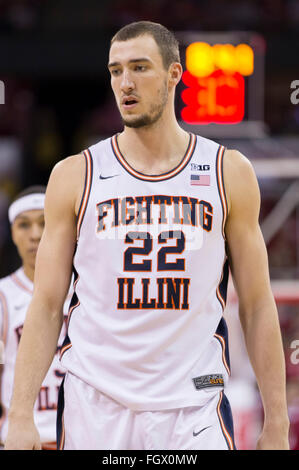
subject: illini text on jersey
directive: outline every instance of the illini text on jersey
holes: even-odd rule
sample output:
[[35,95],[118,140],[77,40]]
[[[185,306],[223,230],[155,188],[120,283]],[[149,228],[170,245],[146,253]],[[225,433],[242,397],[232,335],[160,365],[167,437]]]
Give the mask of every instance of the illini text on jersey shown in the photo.
[[[122,269],[126,277],[117,277],[118,291],[117,309],[189,309],[189,293],[190,277],[173,277],[185,274],[186,262],[185,251],[198,250],[202,245],[203,231],[211,232],[213,223],[213,207],[209,202],[191,197],[178,196],[153,195],[149,196],[128,197],[111,199],[97,204],[97,236],[101,239],[107,238],[121,241],[124,251]],[[155,297],[149,294],[155,290]]]
[[155,227],[166,226],[170,229],[176,226],[184,226],[185,232],[187,227],[200,228],[210,233],[212,228],[213,218],[213,207],[209,202],[191,197],[181,196],[149,195],[151,196],[144,196],[117,198],[111,199],[97,204],[97,214],[98,218],[97,231],[98,236],[104,232],[113,234],[113,237],[121,235],[125,232],[114,230],[118,227],[147,226],[152,233]]

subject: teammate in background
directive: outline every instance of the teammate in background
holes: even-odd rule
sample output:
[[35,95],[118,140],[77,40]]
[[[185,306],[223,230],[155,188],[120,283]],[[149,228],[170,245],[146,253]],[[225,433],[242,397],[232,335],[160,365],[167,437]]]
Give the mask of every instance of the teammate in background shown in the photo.
[[161,25],[149,22],[137,22],[122,28],[111,41],[108,67],[111,75],[111,84],[124,124],[123,132],[96,144],[79,155],[69,157],[55,165],[48,184],[45,209],[46,224],[37,259],[35,292],[29,309],[19,350],[6,449],[38,448],[40,440],[32,416],[32,406],[42,381],[54,354],[62,322],[62,307],[72,272],[75,277],[75,291],[71,304],[67,333],[62,350],[61,361],[67,371],[60,393],[58,445],[62,449],[234,449],[233,423],[225,389],[230,372],[226,325],[223,317],[229,264],[231,269],[239,300],[241,321],[249,354],[261,393],[265,414],[264,427],[257,445],[258,449],[288,449],[288,420],[286,402],[284,358],[278,316],[270,285],[266,250],[258,222],[260,199],[258,185],[251,164],[238,151],[228,150],[211,140],[184,131],[177,122],[174,110],[175,89],[182,75],[178,44],[173,35]]
[[[2,365],[0,402],[2,407],[2,414],[0,425],[1,446],[3,444],[7,435],[8,417],[8,411],[12,392],[14,369],[17,351],[28,306],[32,298],[36,256],[37,251],[44,227],[44,212],[45,186],[33,186],[26,189],[16,196],[9,209],[9,220],[11,224],[12,239],[17,249],[23,265],[13,273],[0,280],[0,326],[1,338],[5,345],[4,356],[4,364]],[[58,351],[40,389],[34,408],[34,418],[41,437],[41,444],[43,449],[56,449],[56,423],[58,390],[64,374],[58,359]]]

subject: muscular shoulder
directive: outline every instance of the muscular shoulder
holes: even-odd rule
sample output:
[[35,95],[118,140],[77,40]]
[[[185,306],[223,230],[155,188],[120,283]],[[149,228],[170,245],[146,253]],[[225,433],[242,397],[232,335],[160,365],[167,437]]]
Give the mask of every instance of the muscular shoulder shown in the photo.
[[[66,184],[72,184],[72,178],[78,179],[82,178],[82,174],[84,177],[85,162],[83,154],[78,154],[76,155],[69,156],[59,161],[53,168],[50,176],[53,180],[54,177],[58,182],[61,178]],[[67,180],[64,179],[67,178]]]
[[248,205],[248,202],[252,202],[254,205],[259,206],[260,200],[260,196],[258,184],[254,169],[249,159],[237,150],[228,149],[225,153],[223,161],[224,181],[229,211],[230,212],[236,208]]
[[84,186],[85,174],[85,159],[83,154],[78,154],[69,156],[59,161],[53,168],[50,177],[47,190],[48,195],[54,199],[63,197],[63,199],[67,204],[72,206],[76,212],[80,201]]

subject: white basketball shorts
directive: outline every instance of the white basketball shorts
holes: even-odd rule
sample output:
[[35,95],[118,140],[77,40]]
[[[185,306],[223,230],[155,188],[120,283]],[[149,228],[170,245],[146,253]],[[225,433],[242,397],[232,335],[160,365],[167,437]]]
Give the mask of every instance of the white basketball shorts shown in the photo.
[[223,390],[216,393],[207,401],[206,405],[198,407],[186,407],[178,409],[157,411],[134,411],[123,406],[95,389],[68,372],[60,388],[57,418],[57,449],[64,450],[220,450],[235,449],[231,408]]

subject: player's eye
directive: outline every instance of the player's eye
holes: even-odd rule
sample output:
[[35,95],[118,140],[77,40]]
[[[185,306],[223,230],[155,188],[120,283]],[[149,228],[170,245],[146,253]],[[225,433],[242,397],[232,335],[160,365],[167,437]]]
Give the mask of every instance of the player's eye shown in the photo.
[[142,72],[146,70],[146,66],[144,65],[136,65],[135,68],[136,71],[138,71]]
[[21,228],[22,229],[27,229],[29,228],[29,224],[26,222],[21,222],[19,223],[18,223],[17,227]]
[[121,70],[119,69],[111,69],[110,72],[112,76],[119,76],[121,72]]

